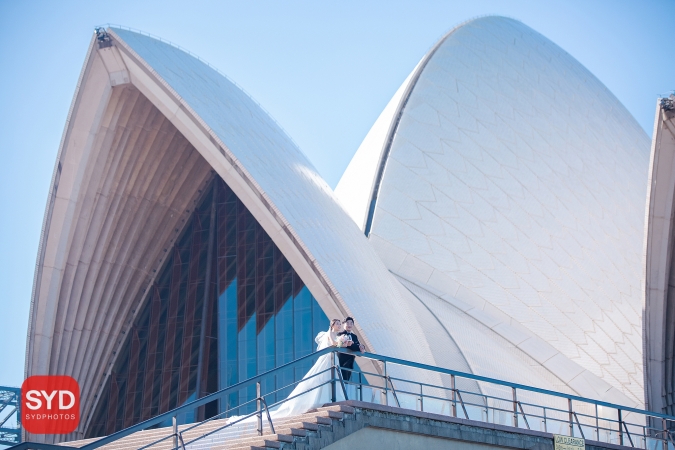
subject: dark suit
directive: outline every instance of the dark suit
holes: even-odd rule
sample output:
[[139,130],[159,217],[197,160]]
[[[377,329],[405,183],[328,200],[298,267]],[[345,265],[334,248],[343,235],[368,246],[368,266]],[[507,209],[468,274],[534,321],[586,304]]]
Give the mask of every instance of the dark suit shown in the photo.
[[[355,357],[354,355],[348,354],[339,353],[338,356],[340,367],[343,367],[347,369],[353,369]],[[343,347],[355,351],[360,351],[360,343],[357,336],[353,333],[343,331],[338,333],[338,336],[345,335],[350,335],[353,344],[347,347]],[[341,370],[343,379],[349,381],[351,377],[351,370]]]

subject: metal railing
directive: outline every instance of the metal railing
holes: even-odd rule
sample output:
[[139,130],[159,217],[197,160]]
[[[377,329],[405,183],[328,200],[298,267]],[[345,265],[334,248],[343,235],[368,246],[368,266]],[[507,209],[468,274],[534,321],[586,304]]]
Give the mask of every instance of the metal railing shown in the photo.
[[[172,448],[181,450],[210,438],[212,442],[227,439],[227,430],[243,424],[252,425],[255,416],[255,434],[263,435],[264,418],[271,432],[275,433],[273,419],[275,409],[286,402],[316,389],[324,389],[331,403],[343,399],[382,404],[476,421],[512,426],[518,428],[566,435],[649,450],[675,450],[671,429],[675,429],[675,417],[563,393],[370,353],[355,353],[362,367],[369,367],[370,371],[338,367],[335,356],[339,353],[353,353],[344,349],[328,348],[294,361],[186,404],[160,415],[80,447],[84,450],[95,449],[141,431],[171,422],[172,426],[164,435],[138,448],[147,449],[170,440]],[[230,408],[222,408],[220,413],[203,421],[178,429],[179,418],[215,401],[225,404],[227,396],[254,386],[256,390],[256,396]],[[331,354],[332,363],[328,368],[309,377],[277,387],[276,380],[287,370],[307,366],[314,360],[326,354]],[[315,385],[270,404],[269,400],[280,396],[315,377]],[[52,445],[26,442],[10,448],[15,449],[54,449]],[[263,393],[262,387],[274,384],[275,388]],[[254,410],[242,415],[232,416],[240,411]],[[349,373],[350,377],[343,378],[342,372]],[[74,448],[66,446],[57,446],[61,449]],[[227,421],[215,422],[226,417]]]

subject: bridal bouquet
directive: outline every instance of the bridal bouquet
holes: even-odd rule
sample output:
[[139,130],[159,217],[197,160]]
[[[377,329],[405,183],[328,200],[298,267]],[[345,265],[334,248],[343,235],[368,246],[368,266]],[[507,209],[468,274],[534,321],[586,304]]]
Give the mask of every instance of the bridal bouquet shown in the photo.
[[341,335],[337,337],[337,347],[346,347],[348,343],[349,341],[350,343],[351,339],[349,335]]

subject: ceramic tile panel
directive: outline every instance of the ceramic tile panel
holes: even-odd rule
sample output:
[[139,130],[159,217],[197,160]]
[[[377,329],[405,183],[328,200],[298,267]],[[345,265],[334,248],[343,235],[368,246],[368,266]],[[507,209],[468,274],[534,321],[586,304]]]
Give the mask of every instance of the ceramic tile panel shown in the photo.
[[[518,21],[497,17],[487,17],[468,22],[449,33],[417,69],[419,77],[401,111],[400,125],[394,134],[379,191],[375,193],[377,203],[370,225],[370,239],[388,239],[380,233],[380,224],[390,230],[395,220],[412,224],[405,214],[412,200],[428,212],[391,245],[403,253],[416,257],[421,237],[434,232],[429,242],[432,258],[425,247],[426,263],[520,324],[536,338],[558,352],[557,360],[580,365],[590,370],[573,383],[579,389],[607,383],[639,405],[643,402],[642,385],[637,374],[642,361],[641,342],[640,266],[649,151],[649,139],[630,114],[600,82],[564,50]],[[403,178],[403,164],[418,176]],[[445,233],[436,234],[438,220],[445,224]],[[454,138],[447,139],[433,130],[438,127]],[[391,271],[403,273],[407,259]],[[434,200],[417,195],[434,192]],[[423,280],[408,278],[411,283],[424,284]],[[428,219],[428,228],[418,223]]]

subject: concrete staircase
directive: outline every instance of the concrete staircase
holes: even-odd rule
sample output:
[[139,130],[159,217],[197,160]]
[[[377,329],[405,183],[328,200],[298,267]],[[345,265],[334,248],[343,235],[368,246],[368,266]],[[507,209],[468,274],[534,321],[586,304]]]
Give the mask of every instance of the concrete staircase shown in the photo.
[[[187,450],[239,450],[276,449],[292,447],[296,441],[306,442],[312,437],[322,432],[331,432],[335,422],[347,419],[355,413],[354,407],[341,404],[336,404],[316,409],[302,415],[273,420],[275,434],[272,434],[265,416],[263,414],[263,436],[258,435],[255,421],[233,426],[204,437],[190,444],[190,441],[216,430],[226,424],[226,420],[215,420],[207,422],[191,430],[186,431],[182,434]],[[170,428],[164,428],[141,431],[99,448],[106,450],[138,449],[171,434]],[[172,437],[153,445],[148,450],[171,450],[174,446]],[[65,442],[61,444],[80,448],[98,439],[87,439],[78,441]],[[182,425],[178,430],[185,430],[192,425]]]
[[[301,415],[274,420],[275,435],[271,433],[267,421],[263,421],[264,435],[258,436],[255,423],[245,423],[243,427],[233,426],[188,444],[192,440],[225,425],[225,420],[207,422],[193,430],[186,431],[184,435],[187,450],[265,450],[272,449],[295,450],[317,450],[327,448],[331,450],[388,449],[406,448],[432,450],[554,450],[553,435],[545,432],[470,420],[425,412],[351,400],[328,405]],[[169,427],[139,432],[102,447],[107,450],[137,449],[171,433]],[[586,440],[586,450],[629,450],[629,447]],[[148,449],[170,450],[174,446],[171,438]],[[63,443],[71,446],[80,447],[94,440]],[[186,425],[179,428],[184,430],[190,426]]]
[[338,404],[317,409],[316,411],[301,415],[275,421],[274,425],[276,434],[272,434],[229,440],[221,444],[205,447],[214,450],[251,450],[293,448],[299,443],[308,443],[313,438],[325,433],[331,433],[335,425],[340,422],[352,418],[355,412],[354,407]]

